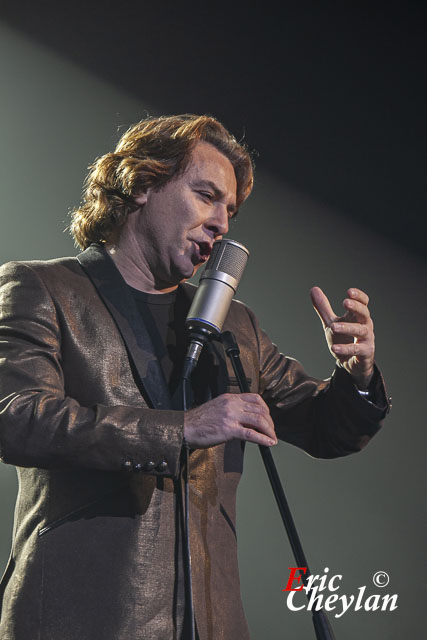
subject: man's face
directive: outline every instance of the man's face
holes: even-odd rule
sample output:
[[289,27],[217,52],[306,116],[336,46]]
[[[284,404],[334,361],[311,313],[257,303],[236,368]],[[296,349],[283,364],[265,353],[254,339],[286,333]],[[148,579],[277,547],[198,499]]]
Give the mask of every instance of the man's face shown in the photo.
[[157,192],[151,189],[136,198],[136,202],[141,205],[141,209],[133,215],[137,216],[135,227],[136,239],[145,263],[153,275],[159,288],[178,284],[182,280],[190,278],[201,265],[208,260],[214,240],[227,233],[229,220],[236,211],[236,179],[233,167],[229,160],[213,146],[204,142],[198,142],[194,149],[185,172],[169,182]]

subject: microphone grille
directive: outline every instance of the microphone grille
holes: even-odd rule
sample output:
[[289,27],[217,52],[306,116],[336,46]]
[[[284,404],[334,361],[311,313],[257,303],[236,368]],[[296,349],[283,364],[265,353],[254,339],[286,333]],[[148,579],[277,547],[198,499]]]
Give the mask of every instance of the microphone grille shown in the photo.
[[206,271],[211,270],[221,271],[233,277],[239,282],[245,269],[248,258],[248,250],[234,241],[226,240],[222,240],[214,243],[211,255],[206,266]]
[[215,263],[221,246],[221,242],[215,242],[213,245],[212,251],[207,264],[205,268],[215,268]]

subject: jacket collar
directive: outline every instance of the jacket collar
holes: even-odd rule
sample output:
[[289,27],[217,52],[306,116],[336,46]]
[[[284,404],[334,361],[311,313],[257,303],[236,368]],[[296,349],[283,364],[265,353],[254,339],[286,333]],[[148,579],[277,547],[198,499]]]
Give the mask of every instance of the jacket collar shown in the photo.
[[139,313],[132,295],[123,278],[105,249],[101,245],[93,244],[76,258],[96,288],[99,294],[113,318],[124,341],[128,352],[129,358],[139,378],[142,394],[151,408],[160,409],[171,409],[171,400],[168,388],[161,368],[156,356],[153,343]]

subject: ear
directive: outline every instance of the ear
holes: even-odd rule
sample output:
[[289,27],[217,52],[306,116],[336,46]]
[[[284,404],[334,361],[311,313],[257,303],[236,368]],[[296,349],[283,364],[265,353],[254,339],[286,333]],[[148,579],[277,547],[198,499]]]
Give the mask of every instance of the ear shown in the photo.
[[148,197],[149,190],[148,188],[147,192],[141,193],[134,197],[134,199],[135,203],[141,206],[145,204],[146,204]]

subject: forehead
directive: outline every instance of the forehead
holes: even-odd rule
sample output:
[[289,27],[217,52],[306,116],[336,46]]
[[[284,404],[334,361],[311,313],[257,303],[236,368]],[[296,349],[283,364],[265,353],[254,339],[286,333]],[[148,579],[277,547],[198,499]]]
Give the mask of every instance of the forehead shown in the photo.
[[235,197],[237,188],[237,183],[234,169],[229,159],[225,156],[214,146],[206,142],[198,142],[193,149],[189,162],[183,175],[192,180],[202,180],[214,182],[220,190]]

